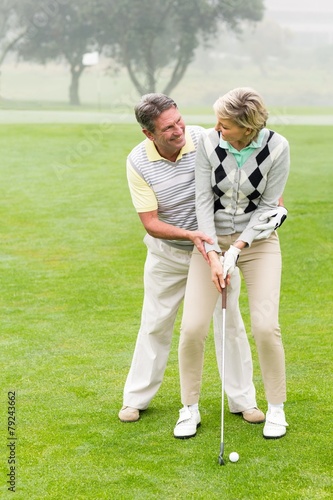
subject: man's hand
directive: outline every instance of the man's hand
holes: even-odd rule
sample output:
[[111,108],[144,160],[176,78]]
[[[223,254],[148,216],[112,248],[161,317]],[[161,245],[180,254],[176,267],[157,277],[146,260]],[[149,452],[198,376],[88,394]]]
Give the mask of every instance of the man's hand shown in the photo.
[[235,268],[236,267],[238,258],[241,251],[240,249],[235,246],[231,245],[228,250],[224,255],[223,268],[223,279],[225,280],[227,276],[227,275],[231,275]]
[[189,238],[197,248],[207,262],[209,263],[209,261],[205,248],[204,242],[206,242],[210,244],[213,244],[213,239],[208,236],[204,233],[200,231],[189,231]]
[[265,223],[256,225],[252,228],[258,231],[260,231],[258,235],[253,240],[259,240],[268,238],[272,233],[275,230],[280,227],[287,217],[288,212],[285,207],[280,206],[268,211],[261,215],[259,218],[260,221],[266,221]]
[[218,253],[214,251],[210,251],[208,254],[210,269],[211,267],[211,278],[217,289],[220,293],[222,292],[222,288],[224,288],[228,283],[225,282],[223,278],[223,256],[219,255]]
[[205,242],[212,244],[214,243],[213,239],[209,237],[204,233],[198,230],[192,231],[177,227],[159,220],[157,210],[146,212],[142,212],[138,213],[140,219],[148,234],[155,238],[158,238],[170,240],[188,240],[192,242],[203,256],[207,262],[209,262],[205,248],[204,243]]

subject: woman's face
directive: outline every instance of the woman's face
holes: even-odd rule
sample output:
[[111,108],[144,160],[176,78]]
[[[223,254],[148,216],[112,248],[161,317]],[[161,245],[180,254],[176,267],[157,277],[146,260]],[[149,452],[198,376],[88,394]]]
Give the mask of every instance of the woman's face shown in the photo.
[[222,119],[218,119],[215,129],[221,133],[223,139],[231,144],[234,143],[248,143],[248,137],[250,133],[251,135],[251,130],[248,128],[238,126],[236,123],[229,119],[225,119],[221,118]]

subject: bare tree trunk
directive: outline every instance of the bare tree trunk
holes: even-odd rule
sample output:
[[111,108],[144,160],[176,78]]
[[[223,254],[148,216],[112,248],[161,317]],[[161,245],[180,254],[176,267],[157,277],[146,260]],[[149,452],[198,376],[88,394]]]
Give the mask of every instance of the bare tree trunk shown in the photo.
[[69,89],[69,99],[70,105],[75,106],[80,106],[81,104],[79,94],[79,80],[82,73],[84,69],[84,65],[74,65],[76,66],[71,66],[71,81]]
[[[22,39],[25,35],[27,30],[25,28],[24,31],[16,36],[12,41],[7,44],[0,54],[0,85],[1,83],[1,67],[7,55],[10,51],[14,49],[15,46],[21,38]],[[1,97],[1,86],[0,88],[0,99]]]
[[25,28],[24,31],[15,37],[5,46],[0,55],[0,66],[1,66],[5,59],[7,54],[13,49],[20,39],[22,39],[25,35],[27,31]]

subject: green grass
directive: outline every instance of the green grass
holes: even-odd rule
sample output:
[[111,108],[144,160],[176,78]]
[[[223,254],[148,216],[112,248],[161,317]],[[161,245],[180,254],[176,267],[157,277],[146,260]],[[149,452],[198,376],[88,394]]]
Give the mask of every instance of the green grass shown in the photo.
[[[331,411],[332,403],[332,225],[332,127],[302,127],[286,126],[280,129],[289,139],[292,152],[292,169],[284,198],[290,214],[280,233],[284,264],[281,306],[281,321],[287,361],[288,388],[287,417],[290,424],[287,435],[283,440],[265,441],[262,437],[262,426],[252,426],[225,412],[225,457],[233,450],[240,453],[240,462],[220,467],[217,462],[220,443],[220,388],[211,333],[207,342],[201,403],[202,425],[196,437],[187,441],[175,440],[172,433],[180,405],[177,359],[179,317],[164,382],[149,408],[136,424],[121,424],[117,417],[122,401],[122,390],[130,363],[140,319],[142,295],[142,274],[145,252],[142,242],[144,232],[130,201],[125,174],[125,156],[142,136],[137,126],[64,126],[14,125],[0,127],[1,168],[1,252],[0,421],[0,498],[32,499],[211,499],[242,500],[329,499],[333,496]],[[17,490],[15,494],[7,491],[7,392],[17,391]],[[265,401],[256,353],[251,337],[258,402],[265,411]],[[248,328],[247,300],[243,293],[241,305]]]
[[[47,101],[29,100],[25,101],[17,100],[0,100],[0,110],[7,111],[20,111],[24,110],[37,111],[72,111],[76,113],[81,112],[99,112],[117,114],[123,114],[124,110],[132,109],[134,105],[129,106],[121,102],[113,104],[105,102],[98,106],[96,103],[82,102],[80,106],[71,106],[67,101]],[[323,116],[329,116],[333,115],[333,107],[307,106],[270,106],[270,116],[281,116],[285,115],[308,116],[318,115]],[[205,115],[212,116],[212,123],[214,123],[214,119],[212,106],[181,106],[181,112],[185,115]],[[177,99],[177,103],[182,102]]]
[[[316,115],[333,115],[333,107],[307,106],[285,106],[281,107],[275,106],[269,107],[270,116],[283,115],[311,116]],[[181,107],[181,111],[183,114],[194,115],[213,115],[212,106],[206,106],[196,107],[190,106],[192,107]],[[211,120],[214,121],[214,118]]]
[[[123,114],[125,110],[132,110],[134,103],[130,106],[121,102],[113,104],[103,102],[100,107],[96,104],[87,102],[82,102],[80,106],[71,106],[67,101],[47,101],[29,100],[25,101],[17,100],[0,100],[0,110],[7,111],[30,111],[62,111],[79,113],[90,112],[99,112],[117,114]],[[270,106],[270,116],[279,116],[283,117],[284,115],[309,116],[317,115],[324,116],[329,116],[333,115],[333,107],[307,106]],[[181,112],[185,115],[204,115],[212,116],[212,123],[214,123],[213,106],[205,106],[181,106]],[[182,102],[177,99],[177,103]]]

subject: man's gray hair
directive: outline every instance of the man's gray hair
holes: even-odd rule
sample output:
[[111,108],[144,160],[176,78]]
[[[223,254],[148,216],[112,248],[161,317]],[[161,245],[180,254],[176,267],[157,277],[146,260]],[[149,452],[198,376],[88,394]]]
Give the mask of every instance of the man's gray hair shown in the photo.
[[161,93],[150,93],[142,96],[140,101],[134,108],[137,121],[143,129],[147,129],[150,133],[155,131],[155,122],[162,112],[169,109],[173,107],[177,108],[177,105],[174,100],[167,96]]

